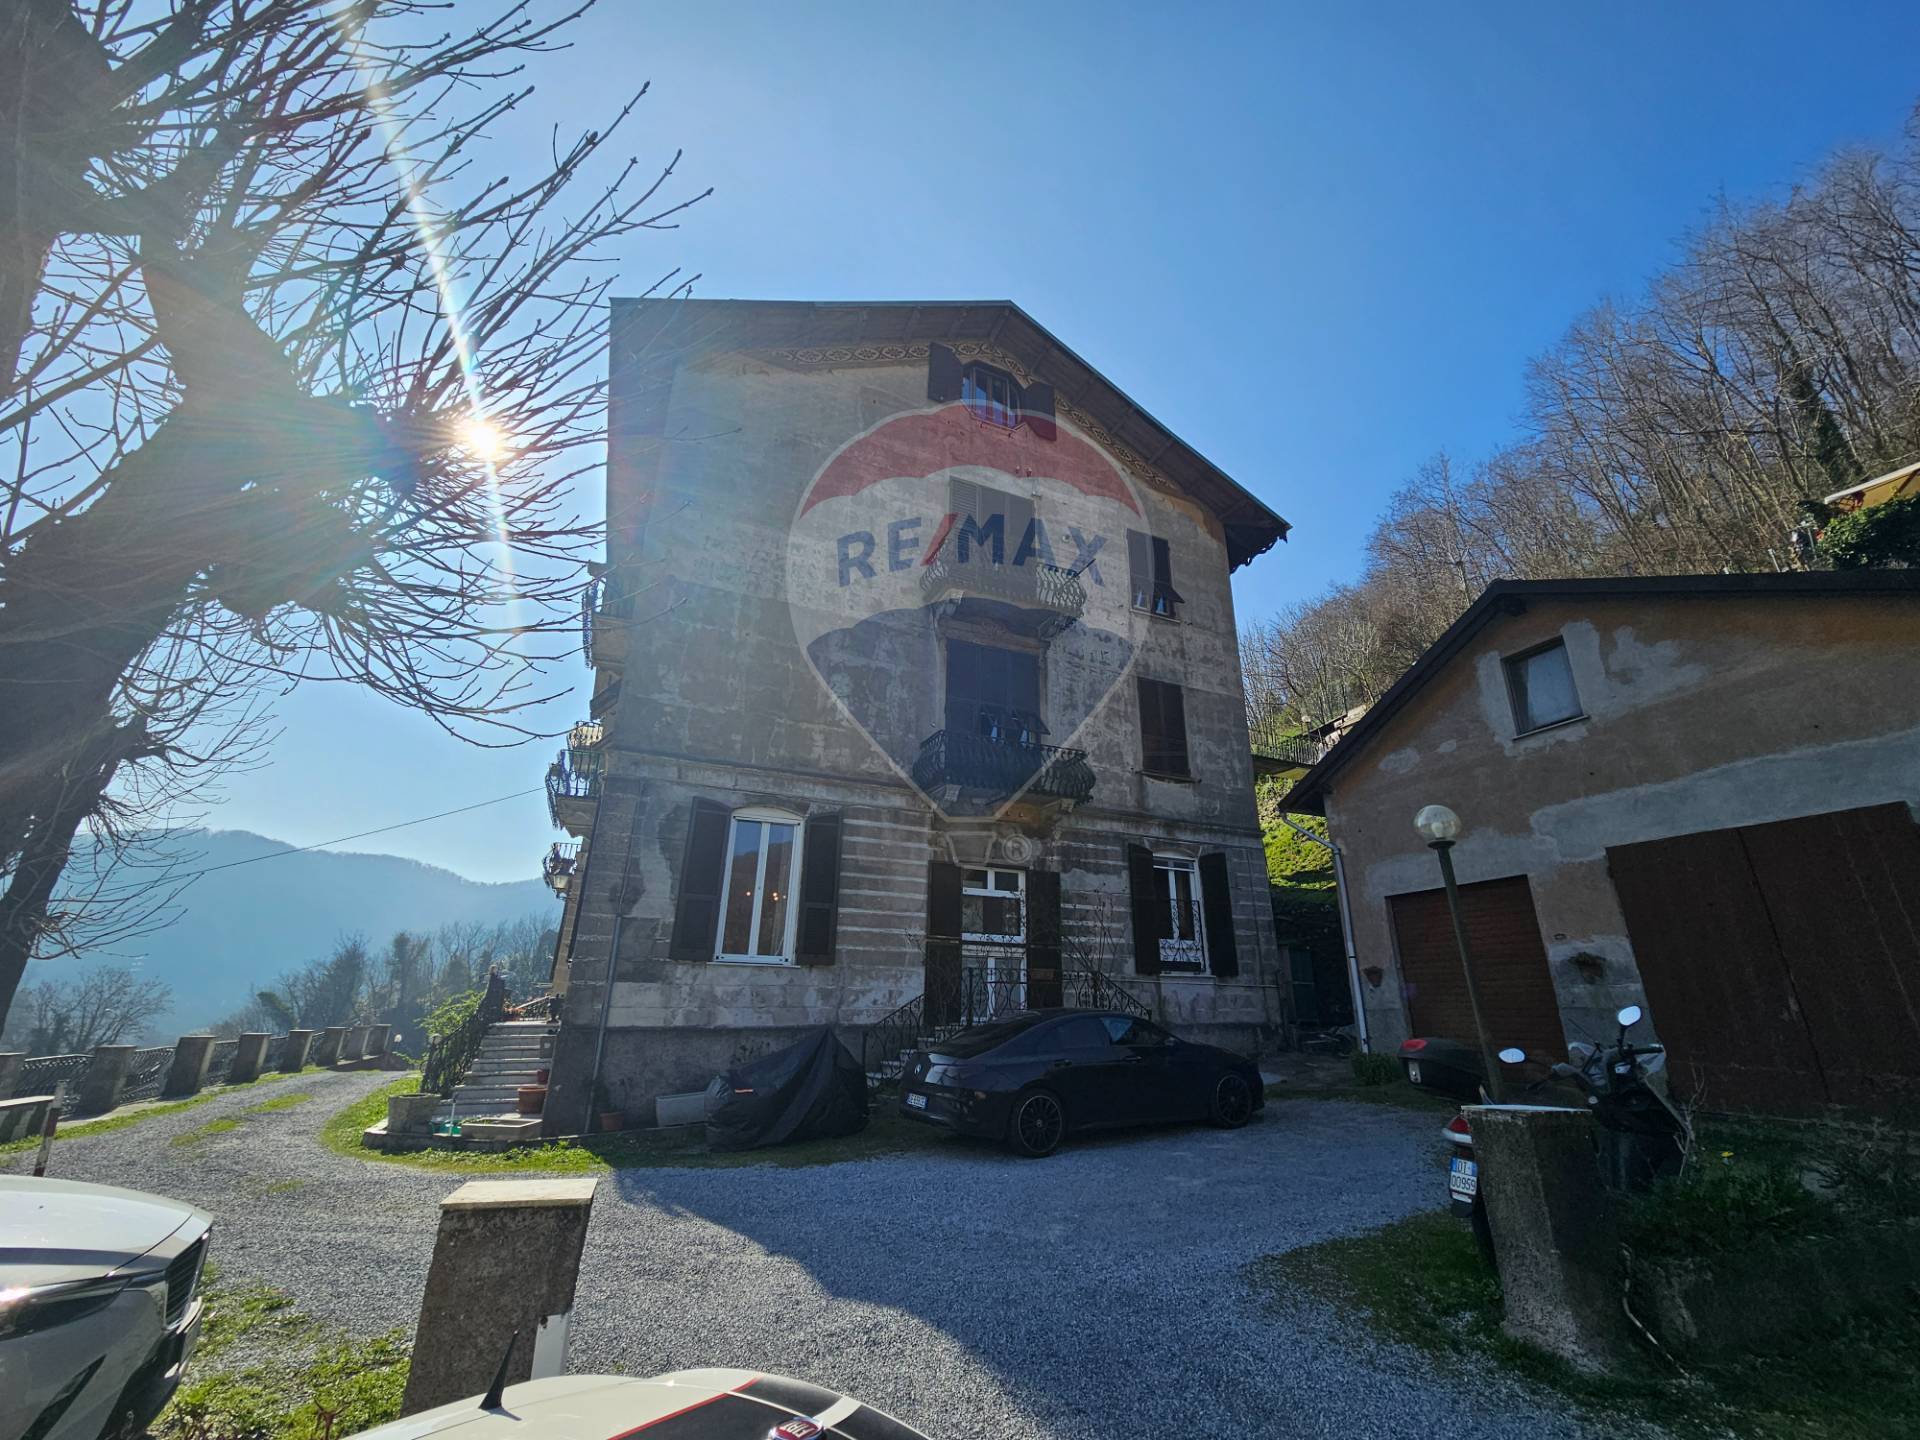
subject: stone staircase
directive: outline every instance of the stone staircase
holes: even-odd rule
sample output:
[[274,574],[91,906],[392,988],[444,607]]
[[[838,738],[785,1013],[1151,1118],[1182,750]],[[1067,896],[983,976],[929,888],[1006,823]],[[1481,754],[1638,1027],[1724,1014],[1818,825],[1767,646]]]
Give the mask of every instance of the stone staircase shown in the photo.
[[464,1126],[469,1119],[516,1114],[519,1086],[537,1084],[537,1071],[551,1066],[559,1025],[537,1021],[501,1021],[490,1026],[471,1068],[453,1093],[452,1106]]
[[904,1046],[895,1053],[876,1060],[877,1068],[867,1071],[869,1089],[879,1088],[898,1081],[915,1051],[934,1049],[938,1043],[963,1029],[961,1025],[949,1024],[921,1032],[911,1045]]

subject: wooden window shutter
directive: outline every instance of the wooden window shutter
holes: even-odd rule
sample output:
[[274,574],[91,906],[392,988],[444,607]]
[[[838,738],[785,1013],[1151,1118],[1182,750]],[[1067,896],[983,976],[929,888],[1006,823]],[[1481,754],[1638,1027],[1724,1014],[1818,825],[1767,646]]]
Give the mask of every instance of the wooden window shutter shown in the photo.
[[[1125,848],[1130,888],[1131,914],[1136,974],[1152,975],[1160,973],[1159,943],[1164,933],[1170,933],[1170,903],[1166,896],[1164,884],[1159,885],[1151,851],[1144,846],[1128,842]],[[1168,912],[1168,923],[1163,927],[1160,917],[1163,912]]]
[[1189,774],[1189,766],[1183,692],[1177,684],[1137,676],[1137,686],[1142,738],[1143,769],[1151,773],[1186,778]]
[[693,802],[681,866],[670,955],[677,960],[712,960],[718,943],[719,912],[731,811],[725,806],[703,798]]
[[1037,1009],[1063,1004],[1064,985],[1061,931],[1061,878],[1058,872],[1034,870],[1027,873],[1027,1003]]
[[963,366],[955,352],[948,347],[936,343],[930,345],[927,393],[929,400],[938,403],[957,401],[961,398]]
[[1053,385],[1043,382],[1037,382],[1020,390],[1019,405],[1022,420],[1037,438],[1047,441],[1056,440],[1057,433],[1055,391]]
[[1165,538],[1154,536],[1151,540],[1151,562],[1153,589],[1153,612],[1172,618],[1183,598],[1174,587],[1171,576],[1170,544]]
[[1210,970],[1216,976],[1227,977],[1239,974],[1236,937],[1226,854],[1217,852],[1203,855],[1197,864],[1201,888],[1206,952]]
[[1129,568],[1130,603],[1136,608],[1148,608],[1151,598],[1153,572],[1149,537],[1143,532],[1129,529],[1127,533]]
[[962,891],[962,872],[958,866],[935,860],[930,864],[923,1011],[923,1019],[930,1026],[954,1023],[960,1018]]
[[842,817],[837,812],[810,816],[805,823],[796,948],[796,960],[803,965],[832,964],[835,959],[837,923],[837,900],[841,859]]

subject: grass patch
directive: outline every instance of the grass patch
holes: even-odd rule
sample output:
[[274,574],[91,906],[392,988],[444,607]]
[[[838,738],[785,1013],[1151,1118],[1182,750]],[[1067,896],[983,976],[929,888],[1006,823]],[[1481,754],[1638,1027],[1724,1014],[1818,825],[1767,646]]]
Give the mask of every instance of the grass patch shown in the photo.
[[732,1168],[759,1165],[808,1167],[869,1158],[946,1143],[949,1138],[937,1129],[898,1117],[890,1097],[875,1097],[867,1129],[853,1136],[793,1144],[746,1152],[709,1152],[702,1127],[632,1132],[576,1139],[558,1139],[539,1145],[501,1152],[446,1151],[434,1150],[398,1154],[372,1150],[361,1145],[363,1131],[386,1117],[388,1097],[415,1092],[418,1075],[403,1077],[337,1112],[321,1129],[322,1142],[338,1153],[362,1160],[461,1173],[598,1173],[617,1169],[659,1167]]
[[1262,1259],[1248,1268],[1251,1281],[1279,1308],[1307,1294],[1366,1320],[1376,1332],[1447,1362],[1490,1363],[1547,1388],[1597,1417],[1650,1422],[1691,1437],[1737,1435],[1762,1440],[1864,1440],[1868,1437],[1920,1436],[1920,1377],[1910,1360],[1920,1349],[1920,1312],[1861,1316],[1849,1324],[1800,1335],[1770,1351],[1689,1363],[1690,1383],[1651,1363],[1610,1378],[1589,1377],[1502,1334],[1499,1280],[1485,1265],[1466,1226],[1443,1213],[1428,1212],[1373,1231]]
[[1304,1088],[1281,1084],[1271,1084],[1265,1087],[1265,1094],[1269,1100],[1335,1100],[1394,1107],[1413,1111],[1438,1114],[1458,1110],[1459,1102],[1413,1086],[1401,1077],[1386,1082],[1374,1081],[1323,1088]]
[[[399,1330],[362,1341],[323,1333],[279,1292],[259,1286],[208,1294],[207,1327],[187,1379],[150,1431],[162,1440],[329,1440],[398,1418],[410,1361],[407,1337]],[[243,1336],[266,1349],[264,1355],[241,1367],[219,1368],[217,1358]]]
[[221,1117],[209,1121],[192,1130],[173,1137],[170,1144],[176,1147],[186,1147],[195,1145],[213,1136],[231,1132],[239,1128],[240,1122],[236,1117]]
[[304,1179],[290,1178],[274,1182],[264,1187],[263,1194],[272,1195],[292,1192],[303,1187],[307,1183]]
[[312,1100],[313,1096],[305,1091],[277,1096],[249,1107],[246,1113],[267,1113],[289,1110]]

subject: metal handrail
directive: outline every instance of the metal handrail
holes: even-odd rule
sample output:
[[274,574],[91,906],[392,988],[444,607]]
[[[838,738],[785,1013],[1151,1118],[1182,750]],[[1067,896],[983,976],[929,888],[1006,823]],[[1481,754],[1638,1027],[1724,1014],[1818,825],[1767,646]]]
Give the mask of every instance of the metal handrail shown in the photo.
[[470,1016],[451,1032],[430,1039],[423,1057],[419,1094],[434,1093],[449,1097],[471,1067],[491,1026],[505,1017],[507,1010],[505,985],[491,984]]
[[869,1076],[885,1075],[884,1066],[903,1051],[913,1048],[924,1033],[924,996],[919,996],[899,1007],[865,1030],[862,1035],[862,1071]]

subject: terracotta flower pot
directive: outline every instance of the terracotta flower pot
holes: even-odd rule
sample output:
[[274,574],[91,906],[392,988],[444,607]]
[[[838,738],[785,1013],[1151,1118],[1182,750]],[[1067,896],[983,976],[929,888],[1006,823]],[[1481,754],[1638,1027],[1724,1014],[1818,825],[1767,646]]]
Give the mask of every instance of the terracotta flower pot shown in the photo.
[[519,1114],[530,1116],[542,1113],[547,1092],[547,1087],[544,1083],[517,1087],[517,1109]]
[[612,1132],[624,1129],[625,1116],[623,1111],[601,1111],[597,1116],[597,1128],[603,1132]]

